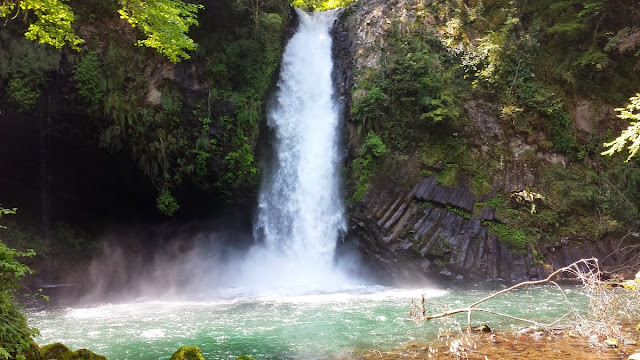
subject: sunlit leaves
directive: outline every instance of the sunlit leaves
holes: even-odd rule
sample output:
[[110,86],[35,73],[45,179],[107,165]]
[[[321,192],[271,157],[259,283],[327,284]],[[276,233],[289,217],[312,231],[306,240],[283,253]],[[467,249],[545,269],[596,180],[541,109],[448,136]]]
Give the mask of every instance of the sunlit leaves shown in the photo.
[[[154,48],[174,63],[190,57],[185,51],[194,50],[197,46],[192,39],[187,36],[187,32],[192,25],[198,25],[197,14],[202,5],[190,4],[186,3],[181,0],[155,0],[151,1],[135,0],[118,0],[122,8],[117,12],[134,27],[138,27],[147,38],[139,41],[137,45]],[[23,14],[24,19],[30,21],[25,35],[27,39],[61,48],[66,44],[77,50],[83,41],[75,32],[72,26],[76,17],[72,8],[64,3],[68,0],[0,0],[0,17],[14,19]]]
[[187,4],[180,0],[158,0],[152,1],[126,0],[118,1],[122,7],[118,12],[122,18],[128,21],[131,25],[140,29],[147,38],[139,41],[136,45],[154,48],[160,53],[166,56],[171,61],[175,63],[181,60],[190,58],[186,51],[196,49],[197,45],[186,35],[191,25],[198,25],[196,13],[203,6],[194,4]]
[[63,47],[67,43],[73,48],[79,50],[79,45],[83,43],[82,39],[76,35],[72,27],[75,17],[72,9],[61,0],[4,0],[0,6],[0,17],[5,17],[10,16],[15,12],[23,11],[24,13],[31,11],[35,15],[36,21],[30,24],[25,35],[26,39],[33,40],[59,48]]
[[629,150],[629,155],[626,161],[628,161],[640,151],[640,93],[635,96],[630,98],[630,104],[626,106],[628,107],[615,109],[619,112],[618,118],[629,120],[632,122],[627,129],[622,132],[620,136],[613,141],[603,145],[609,148],[608,150],[602,153],[602,155],[613,155],[614,153],[623,151],[625,147]]
[[355,0],[294,0],[290,2],[292,6],[302,9],[306,11],[324,11],[342,7],[343,8],[351,4]]

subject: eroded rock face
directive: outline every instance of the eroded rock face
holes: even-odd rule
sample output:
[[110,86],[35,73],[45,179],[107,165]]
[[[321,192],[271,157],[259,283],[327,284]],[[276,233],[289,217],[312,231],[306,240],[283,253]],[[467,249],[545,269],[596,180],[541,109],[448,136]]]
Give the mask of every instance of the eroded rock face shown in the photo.
[[515,281],[544,278],[554,270],[584,258],[598,257],[602,258],[613,251],[611,243],[606,241],[592,242],[573,242],[558,246],[539,244],[537,248],[513,249],[502,243],[496,234],[489,229],[486,222],[497,222],[495,210],[485,207],[476,218],[471,215],[476,199],[465,186],[449,187],[438,184],[435,177],[428,177],[417,183],[410,191],[389,189],[363,199],[364,212],[352,215],[352,231],[360,240],[361,249],[379,276],[393,283],[437,275],[452,279],[467,280],[501,279]]

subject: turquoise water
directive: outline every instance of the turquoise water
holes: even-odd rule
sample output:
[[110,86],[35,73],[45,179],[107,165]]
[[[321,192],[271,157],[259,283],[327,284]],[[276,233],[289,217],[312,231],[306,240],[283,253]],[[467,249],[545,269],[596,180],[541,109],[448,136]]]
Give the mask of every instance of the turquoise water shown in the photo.
[[[484,289],[472,286],[445,289],[429,288],[406,290],[381,287],[365,287],[342,293],[288,296],[217,298],[213,295],[189,295],[190,300],[141,300],[134,302],[32,312],[29,316],[30,324],[40,329],[41,336],[35,339],[40,345],[60,341],[72,348],[89,348],[111,360],[126,359],[168,359],[180,345],[196,345],[201,348],[206,359],[234,359],[243,353],[259,359],[327,359],[350,356],[356,350],[397,348],[412,342],[427,342],[434,339],[440,331],[449,331],[457,326],[451,320],[416,322],[410,319],[411,300],[419,301],[421,294],[425,294],[427,313],[441,312],[449,304],[451,308],[462,307],[487,295],[498,288]],[[566,313],[568,306],[556,288],[546,286],[537,289],[519,291],[513,295],[502,296],[485,304],[485,308],[544,321],[550,321]],[[495,329],[509,329],[527,325],[478,313],[474,318],[474,325],[486,323]],[[587,300],[578,287],[566,287],[566,292],[571,301],[586,306]],[[466,315],[462,314],[457,317],[461,325],[466,322]]]

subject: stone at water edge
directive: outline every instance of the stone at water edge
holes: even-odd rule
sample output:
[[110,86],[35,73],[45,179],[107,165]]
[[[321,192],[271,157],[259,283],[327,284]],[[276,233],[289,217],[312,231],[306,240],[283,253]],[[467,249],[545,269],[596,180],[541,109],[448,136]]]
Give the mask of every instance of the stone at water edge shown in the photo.
[[488,332],[486,333],[492,332],[491,328],[487,325],[485,324],[486,325],[477,326],[472,328],[473,331],[484,332]]
[[63,344],[59,343],[53,343],[55,344],[46,345],[41,348],[42,356],[42,360],[54,360],[52,359],[61,360],[107,360],[104,356],[98,355],[86,349],[80,349],[73,352],[67,347]]
[[200,348],[195,346],[182,346],[173,354],[170,360],[205,360],[202,355]]
[[616,348],[618,347],[618,341],[616,339],[612,338],[609,338],[605,340],[604,343],[606,345],[609,347]]
[[635,353],[631,355],[628,358],[628,360],[640,360],[640,353]]

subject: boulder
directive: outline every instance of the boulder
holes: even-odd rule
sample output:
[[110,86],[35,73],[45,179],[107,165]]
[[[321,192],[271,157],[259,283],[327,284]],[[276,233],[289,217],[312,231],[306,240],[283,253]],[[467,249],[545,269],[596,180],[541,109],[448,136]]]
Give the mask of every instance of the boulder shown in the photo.
[[628,358],[628,360],[640,360],[640,353],[635,353],[631,355]]
[[195,346],[182,346],[171,356],[170,360],[205,360],[202,355],[200,348]]
[[45,360],[90,360],[107,360],[104,356],[98,355],[89,350],[85,349],[80,349],[76,351],[72,351],[67,347],[63,344],[59,343],[53,343],[55,344],[46,345],[42,347],[42,359]]

